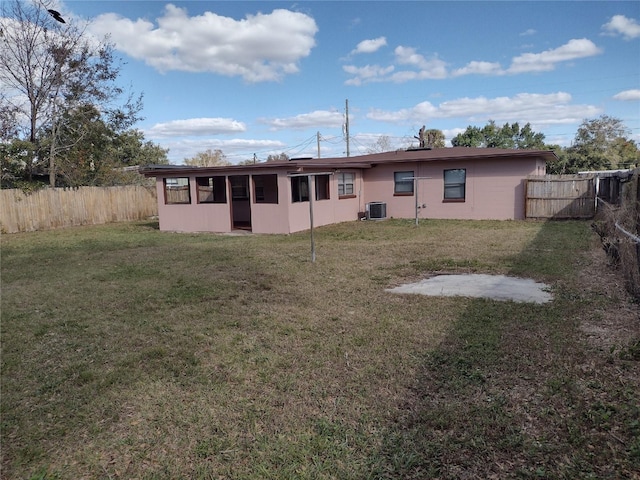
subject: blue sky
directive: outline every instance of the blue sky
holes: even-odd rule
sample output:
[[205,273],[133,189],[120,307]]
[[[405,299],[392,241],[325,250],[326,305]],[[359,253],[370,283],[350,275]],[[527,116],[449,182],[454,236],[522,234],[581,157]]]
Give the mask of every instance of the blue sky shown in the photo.
[[119,81],[144,96],[144,121],[137,125],[149,140],[169,149],[169,160],[176,164],[206,149],[221,149],[232,163],[284,152],[291,157],[317,156],[317,132],[319,132],[321,157],[345,156],[345,105],[348,98],[351,156],[366,153],[381,135],[388,136],[394,149],[410,147],[421,126],[443,130],[447,141],[470,125],[484,126],[491,118],[501,125],[507,122],[531,123],[534,130],[546,134],[546,142],[569,146],[581,122],[604,114],[623,119],[633,139],[640,142],[640,2],[598,1],[401,2],[351,1],[244,2],[240,1],[66,1],[57,5],[63,15],[91,20],[89,31],[98,36],[109,34],[123,63]]

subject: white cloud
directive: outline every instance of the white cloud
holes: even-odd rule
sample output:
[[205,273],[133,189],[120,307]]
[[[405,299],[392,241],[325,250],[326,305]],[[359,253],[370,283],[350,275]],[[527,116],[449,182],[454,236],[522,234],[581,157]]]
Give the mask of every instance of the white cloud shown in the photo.
[[534,35],[538,32],[534,29],[531,28],[524,31],[525,32],[520,33],[520,36],[529,36]]
[[640,24],[634,19],[627,18],[623,15],[614,15],[609,22],[603,25],[602,28],[606,35],[616,36],[621,35],[625,40],[629,40],[640,37]]
[[505,73],[500,64],[496,62],[470,61],[465,67],[455,70],[451,73],[454,77],[458,76],[475,74],[478,75],[502,75]]
[[596,46],[593,42],[585,38],[581,39],[573,39],[564,45],[557,48],[544,51],[540,53],[527,53],[513,58],[508,73],[516,74],[528,72],[550,71],[554,69],[557,63],[588,57],[600,54],[602,50]]
[[257,121],[270,126],[272,130],[301,129],[325,127],[341,127],[344,121],[343,113],[336,111],[332,111],[320,110],[309,113],[297,115],[293,117],[283,118],[262,118]]
[[635,101],[640,100],[640,89],[633,89],[629,90],[623,91],[613,96],[613,99],[617,100],[626,101]]
[[178,164],[182,163],[185,158],[191,158],[200,152],[204,152],[208,149],[215,150],[219,149],[224,153],[228,160],[234,163],[251,158],[251,154],[246,152],[261,152],[278,153],[282,151],[286,146],[283,142],[275,140],[235,139],[224,140],[220,139],[167,139],[157,142],[162,148],[168,148],[169,152],[168,156],[171,163]]
[[363,67],[357,67],[353,65],[345,65],[342,70],[354,76],[354,77],[344,82],[348,85],[360,85],[363,83],[384,81],[388,79],[388,75],[395,70],[395,66],[382,67],[378,65],[367,65]]
[[156,124],[144,132],[149,136],[154,138],[176,136],[205,136],[243,132],[247,129],[244,124],[235,120],[227,118],[195,118],[191,119],[177,120]]
[[529,123],[541,125],[563,124],[580,122],[585,118],[594,117],[601,112],[597,107],[589,105],[571,105],[572,98],[570,94],[562,92],[547,94],[539,94],[523,93],[510,97],[498,97],[492,98],[480,97],[470,98],[466,97],[444,102],[437,106],[427,102],[420,103],[410,108],[394,111],[372,110],[366,115],[368,119],[393,123],[422,122],[437,118],[458,118],[467,121],[474,121],[485,122],[492,119],[498,122],[514,122]]
[[384,67],[377,65],[368,65],[361,67],[354,65],[347,65],[343,67],[344,71],[352,76],[344,84],[359,86],[366,83],[375,82],[385,82],[402,83],[414,80],[437,79],[442,79],[467,75],[498,76],[508,74],[520,74],[532,72],[551,71],[559,63],[601,54],[602,50],[591,41],[584,39],[573,39],[558,48],[547,50],[540,53],[526,53],[513,58],[511,65],[508,69],[504,69],[500,63],[474,60],[467,63],[464,67],[448,72],[447,63],[436,56],[429,59],[418,53],[414,47],[399,46],[394,49],[395,65]]
[[428,59],[417,53],[415,49],[410,47],[398,46],[394,51],[397,65],[412,67],[415,69],[407,70],[397,70],[395,65],[391,65],[384,67],[377,65],[367,65],[363,67],[359,67],[354,65],[347,65],[343,66],[343,70],[347,73],[353,76],[344,83],[347,85],[353,85],[358,86],[366,83],[377,82],[385,82],[402,83],[413,80],[436,79],[446,78],[447,74],[446,63],[438,58]]
[[446,63],[436,57],[431,59],[427,59],[423,56],[417,53],[415,49],[411,47],[398,46],[394,51],[398,64],[412,66],[418,69],[418,73],[417,78],[421,79],[425,78],[436,79],[446,78],[447,74]]
[[402,109],[395,111],[385,111],[377,109],[370,110],[366,117],[372,120],[394,123],[411,122],[420,122],[425,120],[423,119],[441,117],[437,107],[433,106],[430,102],[426,101],[418,104],[413,107],[406,109]]
[[382,47],[388,44],[385,37],[381,37],[374,39],[362,40],[350,54],[369,53],[374,53]]
[[192,72],[208,72],[229,76],[241,76],[246,82],[277,81],[287,74],[298,72],[298,61],[309,55],[315,44],[315,38],[318,28],[313,18],[302,13],[277,8],[268,14],[247,15],[244,19],[238,20],[208,12],[198,16],[189,17],[185,9],[168,4],[162,17],[157,19],[157,25],[145,19],[130,20],[109,12],[96,17],[90,28],[91,33],[101,36],[108,34],[118,49],[134,58],[139,59],[161,72],[176,70]]

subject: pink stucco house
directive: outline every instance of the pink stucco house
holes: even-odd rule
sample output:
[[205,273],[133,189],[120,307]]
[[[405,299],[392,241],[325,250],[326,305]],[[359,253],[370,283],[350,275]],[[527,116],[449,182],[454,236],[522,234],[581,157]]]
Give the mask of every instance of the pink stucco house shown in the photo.
[[166,231],[226,233],[239,229],[260,233],[287,234],[310,228],[310,199],[314,226],[357,220],[361,218],[416,218],[428,218],[451,219],[523,219],[525,215],[525,180],[528,175],[544,175],[546,162],[557,159],[553,151],[455,147],[434,149],[413,149],[351,157],[303,159],[238,166],[212,167],[194,167],[170,165],[150,166],[141,171],[147,176],[156,178],[160,229]]

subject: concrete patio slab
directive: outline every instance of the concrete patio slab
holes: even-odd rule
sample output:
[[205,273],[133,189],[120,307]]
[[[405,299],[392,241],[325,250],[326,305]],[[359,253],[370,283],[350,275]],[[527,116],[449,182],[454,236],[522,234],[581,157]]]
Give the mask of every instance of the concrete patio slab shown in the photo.
[[541,304],[551,301],[553,297],[549,292],[549,286],[530,279],[526,279],[501,275],[475,274],[467,274],[459,275],[440,275],[428,278],[415,283],[403,285],[385,290],[389,292],[401,294],[417,294],[431,296],[456,296],[488,298],[503,301],[526,302]]

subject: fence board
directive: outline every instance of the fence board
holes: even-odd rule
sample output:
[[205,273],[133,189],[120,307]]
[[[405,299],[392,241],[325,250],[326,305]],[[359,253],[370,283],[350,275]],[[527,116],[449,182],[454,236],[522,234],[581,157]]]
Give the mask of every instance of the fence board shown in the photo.
[[54,229],[67,226],[102,224],[112,222],[142,220],[158,214],[155,188],[135,185],[112,187],[83,187],[72,189],[43,189],[27,194],[19,190],[0,190],[0,229],[6,233]]
[[558,219],[565,218],[592,218],[595,213],[595,175],[558,175],[528,176],[526,192],[526,218],[554,218]]

